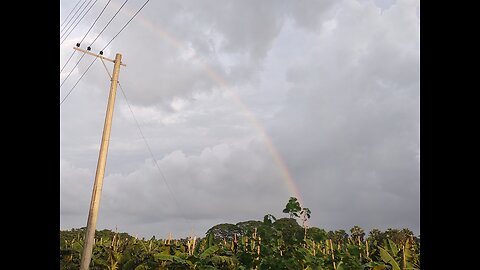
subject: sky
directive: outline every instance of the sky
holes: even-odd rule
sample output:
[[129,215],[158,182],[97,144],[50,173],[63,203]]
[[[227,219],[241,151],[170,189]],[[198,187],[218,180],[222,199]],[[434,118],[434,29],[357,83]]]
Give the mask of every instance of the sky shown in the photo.
[[398,0],[252,1],[176,0],[150,1],[117,37],[113,38],[146,1],[129,0],[105,30],[100,32],[125,1],[112,0],[94,25],[95,20],[108,1],[99,0],[75,27],[68,28],[68,16],[78,0],[61,0],[59,27],[64,40],[60,45],[60,70],[72,54],[72,58],[60,73],[60,101],[65,99],[60,106],[60,229],[85,228],[87,219],[104,122],[113,63],[97,60],[81,79],[94,57],[87,54],[74,69],[82,54],[72,49],[86,35],[79,48],[90,46],[96,54],[111,40],[102,55],[113,60],[119,52],[125,65],[121,67],[104,181],[97,225],[97,229],[111,229],[141,237],[166,238],[169,233],[178,238],[193,234],[202,238],[208,229],[217,224],[263,219],[264,215],[271,214],[277,218],[288,217],[282,211],[291,196],[298,197],[302,206],[312,210],[309,225],[327,230],[348,230],[357,224],[367,232],[372,229],[407,228],[420,235],[419,59],[420,5],[418,0]]

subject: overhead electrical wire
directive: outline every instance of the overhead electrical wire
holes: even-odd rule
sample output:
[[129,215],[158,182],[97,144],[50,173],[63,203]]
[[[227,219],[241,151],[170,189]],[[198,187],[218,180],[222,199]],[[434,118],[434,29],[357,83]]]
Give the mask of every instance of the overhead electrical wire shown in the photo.
[[[87,48],[87,50],[90,50],[92,45],[93,45],[98,38],[108,26],[113,20],[123,7],[129,0],[126,0],[117,11],[110,20],[105,26],[102,30],[93,41]],[[85,54],[84,52],[82,56],[80,59],[72,69],[70,72],[61,84],[60,87],[64,84],[64,82],[68,79],[70,75],[83,58]]]
[[60,25],[60,29],[63,25],[67,20],[72,13],[80,2],[82,1],[80,0],[79,0],[74,7],[67,16],[64,20]]
[[64,37],[63,41],[61,41],[60,45],[65,41],[72,32],[82,20],[91,9],[96,3],[99,0],[95,0],[95,1],[84,14],[82,17],[75,25],[65,37]]
[[67,24],[63,27],[64,28],[60,30],[60,34],[62,34],[63,31],[64,33],[64,31],[70,23],[71,21],[80,10],[86,2],[86,0],[84,0],[84,1],[80,6],[78,9],[72,16],[68,21]]
[[61,26],[60,33],[60,34],[65,30],[75,16],[80,10],[82,6],[86,3],[86,0],[84,0],[84,1],[80,6],[75,12],[70,19],[69,18],[67,22],[63,27],[63,29]]
[[137,120],[129,103],[124,90],[120,82],[118,82],[119,85],[122,93],[126,101],[128,107],[138,128],[142,138],[143,139],[145,143],[149,153],[163,180],[172,198],[178,206],[178,202],[173,194],[174,194],[171,189],[167,181],[165,176],[159,166],[151,148],[143,133]]
[[[100,54],[103,54],[103,51],[126,27],[137,15],[146,5],[150,0],[147,0],[140,8],[127,22],[117,33],[106,45],[100,52]],[[87,49],[88,50],[92,49],[91,48],[91,47],[98,38],[113,20],[115,17],[129,0],[126,0],[120,7],[114,15],[97,36],[90,45]],[[70,76],[76,67],[81,61],[85,55],[85,53],[83,53],[81,57],[77,62],[75,66],[72,69],[67,76],[60,85],[60,88]],[[63,99],[60,105],[64,102],[64,101],[73,90],[78,83],[83,77],[85,74],[90,68],[93,63],[94,62],[92,62],[87,69],[67,95],[64,100]],[[94,23],[95,25],[95,23],[103,12],[108,4],[111,2],[109,0],[108,2],[102,11],[97,18]],[[84,37],[80,43],[82,42],[88,33],[87,31],[87,33]],[[72,53],[68,61],[70,60],[73,55]],[[67,64],[65,64],[61,71],[63,70],[66,65]],[[93,26],[92,24],[92,27],[88,30],[90,31]],[[96,56],[95,59],[97,58]]]
[[83,42],[86,37],[92,29],[93,27],[96,23],[105,10],[107,6],[108,6],[111,1],[112,0],[108,0],[108,1],[102,10],[93,23],[82,39],[78,44],[79,45]]
[[71,70],[64,80],[62,82],[60,85],[60,89],[62,86],[72,73],[73,71],[78,65],[85,55],[85,53],[82,54],[82,55],[75,65]]
[[150,0],[147,0],[141,7],[120,30],[105,46],[101,51],[105,50],[112,41],[123,31],[126,27],[137,15],[146,5]]
[[[80,43],[81,44],[92,29],[96,23],[107,7],[111,1],[112,0],[108,0],[108,1],[93,23],[80,42],[77,43],[77,47],[80,47]],[[75,54],[76,50],[74,50],[67,61],[61,69],[60,72],[60,74],[69,62],[73,56]]]
[[124,6],[129,0],[125,0],[125,1],[120,7],[114,15],[101,31],[93,41],[90,45],[89,47],[91,47],[93,44],[104,31],[109,25],[117,15]]
[[[143,133],[139,123],[137,120],[128,100],[124,90],[120,82],[121,81],[117,81],[118,85],[119,86],[128,107],[130,111],[138,129],[143,140],[153,161],[166,186],[169,193],[175,204],[177,208],[180,208],[178,201],[175,196],[165,176],[157,162],[157,160],[154,155],[152,150],[146,138]],[[102,58],[100,58],[101,61],[110,79],[112,79],[112,75],[110,73]],[[192,228],[192,225],[189,219],[184,216],[184,217],[187,221]]]
[[71,59],[75,53],[77,51],[74,50],[67,61],[61,69],[60,72],[61,74],[62,72]]
[[71,89],[63,99],[60,103],[60,107],[63,103],[72,92],[78,84],[82,78],[83,78],[95,61],[96,61],[97,57],[95,57],[93,61],[90,64],[85,71],[77,81]]
[[[78,24],[79,23],[75,24],[75,23],[80,16],[81,16],[84,11],[92,1],[93,0],[89,0],[89,1],[85,7],[83,9],[78,15],[77,17],[67,29],[60,37],[61,40],[69,30],[74,24],[76,25],[72,28],[72,30],[75,29],[75,28]],[[88,12],[90,9],[86,12],[88,13]],[[81,21],[81,20],[82,19],[78,20]],[[83,20],[83,17],[82,18]]]
[[[119,80],[117,85],[120,86],[121,91],[125,99],[127,105],[131,113],[142,138],[144,141],[150,155],[166,186],[171,197],[178,208],[179,208],[179,204],[170,187],[166,178],[158,164],[156,159],[150,146],[144,135],[140,126],[128,101],[127,97],[123,88]],[[147,0],[141,7],[129,20],[117,33],[105,46],[100,52],[100,54],[103,54],[103,50],[109,46],[112,41],[116,38],[147,4],[151,0]],[[94,57],[94,59],[87,68],[81,76],[60,103],[60,107],[72,92],[94,63],[98,57]],[[123,7],[129,0],[126,0],[119,9],[93,41],[88,48],[89,51],[93,44],[108,26],[115,17]],[[93,24],[79,43],[77,43],[77,48],[81,44],[105,9],[111,0],[108,1],[108,2]],[[61,85],[66,81],[75,68],[83,58],[86,53],[84,52],[82,56],[70,72],[66,78]],[[104,67],[108,74],[110,79],[112,78],[102,58],[100,58]],[[63,66],[61,71],[63,70],[68,62],[72,58],[73,54],[72,54],[66,64]],[[184,216],[185,219],[189,224],[192,227],[190,220]]]

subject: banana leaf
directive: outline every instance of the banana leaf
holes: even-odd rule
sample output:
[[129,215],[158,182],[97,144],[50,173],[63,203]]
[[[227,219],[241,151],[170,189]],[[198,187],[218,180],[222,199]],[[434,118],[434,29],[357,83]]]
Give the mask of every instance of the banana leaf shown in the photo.
[[396,257],[399,252],[399,250],[396,244],[390,239],[388,239],[388,243],[390,248],[391,254]]
[[214,254],[214,253],[218,251],[219,247],[220,246],[215,245],[213,246],[212,246],[207,249],[200,255],[200,259],[202,259],[202,260]]
[[382,260],[386,263],[390,264],[392,266],[393,270],[401,270],[398,264],[395,260],[384,248],[380,247],[378,247],[380,251],[380,255]]

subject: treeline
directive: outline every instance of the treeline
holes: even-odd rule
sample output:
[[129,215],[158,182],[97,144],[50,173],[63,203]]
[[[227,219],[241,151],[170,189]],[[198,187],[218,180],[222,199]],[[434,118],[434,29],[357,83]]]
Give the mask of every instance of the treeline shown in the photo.
[[[128,234],[104,230],[96,232],[90,269],[133,270],[156,269],[261,269],[316,270],[324,269],[343,270],[347,269],[356,270],[370,269],[374,270],[391,269],[395,270],[420,269],[420,239],[408,229],[388,229],[384,231],[372,229],[367,236],[362,228],[355,226],[348,231],[343,230],[329,231],[319,228],[305,226],[310,214],[309,208],[299,208],[291,197],[290,206],[296,206],[289,210],[288,203],[284,213],[291,214],[289,218],[276,218],[269,214],[265,216],[263,221],[246,221],[235,224],[218,224],[209,229],[203,238],[191,237],[176,240],[171,236],[167,239],[139,239]],[[85,227],[68,231],[60,231],[60,269],[79,269],[85,234]]]
[[[306,240],[304,236],[304,229],[292,218],[281,218],[271,223],[259,221],[248,221],[235,224],[220,224],[209,229],[204,238],[166,239],[138,239],[125,233],[119,233],[108,230],[97,231],[90,269],[123,269],[128,270],[157,269],[337,269],[420,269],[420,240],[408,229],[371,230],[367,237],[360,227],[354,226],[348,233],[344,230],[328,231],[315,227],[307,228]],[[60,269],[78,269],[80,264],[85,228],[60,231]]]

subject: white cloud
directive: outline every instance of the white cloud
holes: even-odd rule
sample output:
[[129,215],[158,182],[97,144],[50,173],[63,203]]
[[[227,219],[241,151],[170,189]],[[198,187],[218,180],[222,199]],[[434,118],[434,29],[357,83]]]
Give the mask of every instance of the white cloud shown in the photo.
[[[120,51],[127,66],[121,68],[120,81],[130,104],[129,109],[119,88],[114,118],[99,223],[99,227],[118,228],[149,237],[153,234],[161,237],[170,232],[187,235],[192,228],[201,236],[210,227],[218,223],[260,219],[267,213],[279,216],[290,194],[280,169],[267,149],[261,129],[265,129],[282,155],[301,192],[304,202],[312,211],[312,225],[329,229],[348,229],[355,224],[366,228],[407,227],[418,233],[419,227],[419,119],[419,34],[418,1],[398,1],[379,13],[379,2],[346,0],[312,2],[236,1],[220,4],[216,1],[153,1],[108,48],[106,56]],[[62,226],[84,227],[91,189],[81,181],[93,181],[110,80],[99,61],[92,68],[61,108],[61,129],[62,187],[61,192]],[[171,194],[152,158],[162,170],[176,199],[171,199]],[[129,5],[122,14],[124,20],[136,9]],[[108,32],[97,44],[102,45],[113,32]],[[132,116],[131,108],[142,130],[141,135]],[[83,72],[89,63],[79,64],[79,72]],[[142,134],[155,156],[150,155]],[[118,21],[111,29],[123,25]],[[61,55],[69,54],[61,47]],[[62,87],[62,94],[70,88]]]
[[[193,224],[198,220],[212,220],[203,227],[193,227],[198,231],[205,231],[212,225],[215,220],[227,220],[231,222],[240,222],[242,217],[246,218],[253,217],[260,218],[269,211],[278,211],[279,206],[275,199],[288,197],[285,183],[261,142],[252,141],[248,143],[221,144],[205,149],[198,155],[188,155],[179,150],[171,153],[157,161],[158,166],[150,159],[146,159],[144,163],[134,171],[126,174],[116,173],[109,174],[105,177],[102,198],[103,226],[111,227],[121,223],[123,227],[143,222],[152,223],[160,223],[166,220],[174,220],[183,219]],[[85,189],[75,191],[75,202],[81,205],[87,205]],[[62,202],[61,213],[84,214],[83,212],[75,212],[76,205]],[[185,234],[189,231],[180,231],[169,225],[164,226],[170,226],[169,230],[174,230],[175,234]],[[64,184],[72,186],[80,185],[79,179]],[[161,235],[165,228],[159,228],[154,234]],[[86,176],[86,169],[77,169]],[[71,170],[66,170],[64,174],[73,174]],[[66,192],[69,197],[73,195]]]

